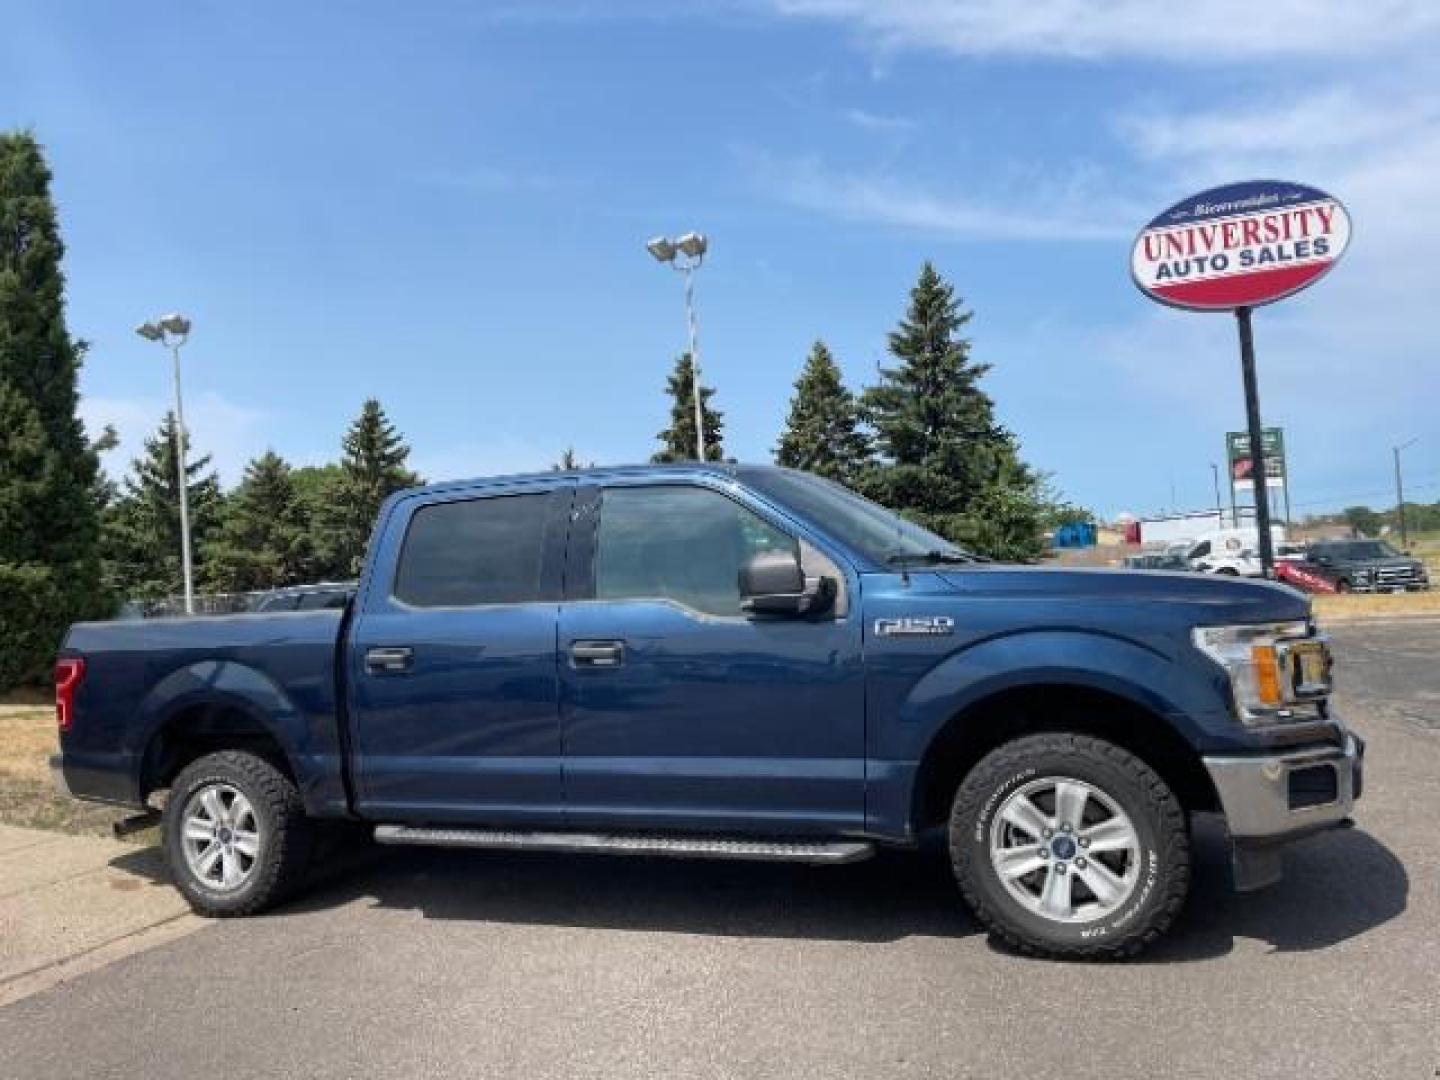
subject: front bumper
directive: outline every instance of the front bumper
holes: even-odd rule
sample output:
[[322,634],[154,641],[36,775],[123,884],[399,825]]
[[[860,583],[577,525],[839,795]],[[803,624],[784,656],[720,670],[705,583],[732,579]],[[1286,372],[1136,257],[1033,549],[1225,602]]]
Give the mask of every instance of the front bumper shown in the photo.
[[1233,844],[1236,888],[1247,890],[1262,887],[1280,878],[1279,845],[1301,836],[1347,822],[1362,789],[1364,741],[1347,731],[1342,745],[1299,748],[1278,752],[1206,756],[1203,761],[1217,792]]

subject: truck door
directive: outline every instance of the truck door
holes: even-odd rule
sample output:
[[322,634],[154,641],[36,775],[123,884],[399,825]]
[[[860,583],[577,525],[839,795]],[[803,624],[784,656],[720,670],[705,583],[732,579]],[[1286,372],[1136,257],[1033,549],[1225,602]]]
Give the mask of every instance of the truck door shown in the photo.
[[[728,491],[686,482],[617,481],[612,486],[582,489],[577,497],[559,636],[567,818],[580,826],[837,833],[864,826],[864,699],[859,612],[814,619],[748,618],[739,610],[739,568],[753,553],[770,548],[797,550],[798,536],[757,504],[748,506]],[[840,565],[806,544],[806,561],[822,560],[829,573],[841,574]],[[842,577],[842,590],[853,597],[855,585]]]
[[350,709],[358,807],[374,820],[466,823],[559,823],[562,812],[556,637],[565,538],[574,484],[543,482],[527,486],[464,490],[404,500],[396,506],[372,556],[372,572],[360,595],[349,646]]

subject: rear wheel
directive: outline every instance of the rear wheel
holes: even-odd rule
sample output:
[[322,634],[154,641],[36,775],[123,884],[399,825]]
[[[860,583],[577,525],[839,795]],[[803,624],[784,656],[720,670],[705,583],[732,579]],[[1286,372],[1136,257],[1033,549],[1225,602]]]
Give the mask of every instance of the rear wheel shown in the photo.
[[949,828],[952,865],[964,896],[985,927],[1020,951],[1044,956],[1103,959],[1133,955],[1165,932],[1184,903],[1190,876],[1189,844],[1184,811],[1164,781],[1140,759],[1109,742],[1086,736],[1044,733],[1019,739],[990,753],[963,779],[954,801]]
[[1347,580],[1342,578],[1335,583],[1335,591],[1338,593],[1347,593],[1351,591],[1351,585]]
[[222,751],[198,759],[182,771],[172,786],[164,816],[164,842],[171,873],[178,888],[198,913],[215,917],[238,916],[256,913],[284,898],[303,880],[309,856],[313,831],[294,783],[269,761],[244,751]]

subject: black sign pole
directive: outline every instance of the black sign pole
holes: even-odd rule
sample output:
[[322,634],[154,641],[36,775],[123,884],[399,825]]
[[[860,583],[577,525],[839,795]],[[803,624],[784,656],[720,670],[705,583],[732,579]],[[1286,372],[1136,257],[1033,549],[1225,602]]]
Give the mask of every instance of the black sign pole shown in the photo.
[[1268,488],[1254,354],[1254,348],[1250,306],[1240,306],[1235,309],[1239,332],[1243,383],[1250,450],[1252,486],[1262,569],[1265,578],[1273,577],[1274,560],[1269,507]]

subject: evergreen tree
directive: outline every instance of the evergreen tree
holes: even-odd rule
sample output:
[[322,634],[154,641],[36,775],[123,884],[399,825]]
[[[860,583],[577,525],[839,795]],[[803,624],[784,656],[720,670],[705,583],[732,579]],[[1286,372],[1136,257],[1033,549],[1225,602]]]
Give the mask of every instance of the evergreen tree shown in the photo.
[[327,578],[350,578],[360,573],[368,539],[383,501],[394,492],[423,482],[406,465],[411,450],[388,418],[378,400],[373,398],[365,400],[361,412],[344,435],[339,473],[325,486],[324,505],[315,522],[318,575]]
[[[154,435],[145,440],[143,454],[134,460],[117,496],[103,513],[102,552],[106,583],[120,599],[150,601],[182,594],[181,530],[176,445],[176,419],[168,411]],[[209,455],[187,462],[186,471],[192,554],[197,580],[205,576],[203,564],[207,547],[219,527],[223,499],[217,474],[210,468]]]
[[566,448],[561,457],[552,467],[552,471],[569,471],[594,467],[594,462],[581,462],[572,446]]
[[49,189],[51,177],[39,144],[27,133],[0,134],[0,645],[0,690],[45,674],[69,622],[105,614],[110,603],[101,588],[96,495],[98,461],[77,415],[77,377],[85,346],[70,337],[64,314],[63,246]]
[[869,453],[868,438],[859,428],[859,415],[854,397],[843,383],[841,373],[824,341],[817,340],[813,345],[803,370],[796,382],[788,418],[776,450],[777,464],[805,470],[843,482],[852,482],[858,475]]
[[[670,427],[656,435],[662,446],[650,459],[656,463],[696,461],[695,413],[694,408],[694,367],[688,352],[679,357],[667,382],[667,392],[672,399]],[[723,414],[709,406],[709,402],[715,390],[701,385],[701,397],[705,442],[705,460],[710,461],[723,460]]]
[[1020,460],[1014,436],[995,421],[992,400],[978,385],[990,366],[970,359],[970,342],[958,334],[972,317],[932,265],[926,262],[911,293],[907,313],[889,339],[889,350],[900,364],[880,370],[880,384],[865,391],[860,404],[875,433],[879,461],[866,472],[862,487],[871,497],[910,516],[932,530],[994,558],[1029,559],[1041,554],[1044,505],[1039,478]]
[[304,583],[311,577],[313,548],[303,505],[287,462],[269,449],[264,455],[248,463],[242,483],[227,499],[221,528],[207,551],[206,583],[217,592],[235,592],[269,589]]

